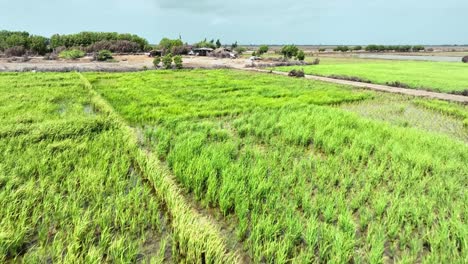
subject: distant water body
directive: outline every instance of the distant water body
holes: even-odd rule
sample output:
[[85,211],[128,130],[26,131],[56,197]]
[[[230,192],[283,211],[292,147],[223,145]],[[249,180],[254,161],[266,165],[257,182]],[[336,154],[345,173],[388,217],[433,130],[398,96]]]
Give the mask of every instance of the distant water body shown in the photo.
[[438,56],[423,56],[399,55],[377,54],[358,54],[357,56],[360,58],[384,59],[395,60],[410,60],[425,61],[446,62],[461,62],[461,57]]

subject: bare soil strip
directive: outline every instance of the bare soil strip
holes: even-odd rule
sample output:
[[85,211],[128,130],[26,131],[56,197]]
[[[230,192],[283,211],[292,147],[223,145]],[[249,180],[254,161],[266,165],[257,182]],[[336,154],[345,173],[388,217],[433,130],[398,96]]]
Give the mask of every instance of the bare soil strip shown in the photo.
[[[385,92],[393,93],[402,94],[419,97],[423,97],[442,100],[468,104],[468,97],[466,96],[450,94],[433,92],[422,90],[395,87],[383,85],[366,83],[344,80],[330,78],[312,75],[305,75],[306,79],[316,80],[326,82],[357,87],[361,88],[368,89]],[[271,71],[262,69],[246,68],[237,68],[240,69],[250,71],[278,74],[279,75],[288,76],[288,72]]]

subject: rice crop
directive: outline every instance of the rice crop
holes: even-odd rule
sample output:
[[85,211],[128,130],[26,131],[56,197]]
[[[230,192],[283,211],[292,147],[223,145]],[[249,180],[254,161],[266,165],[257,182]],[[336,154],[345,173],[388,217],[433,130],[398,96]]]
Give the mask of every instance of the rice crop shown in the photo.
[[135,135],[112,111],[111,107],[94,92],[87,82],[74,73],[14,73],[0,75],[0,151],[1,155],[0,172],[0,262],[45,263],[49,262],[70,263],[133,263],[137,262],[152,263],[174,262],[183,263],[203,262],[207,263],[236,262],[235,256],[226,250],[217,230],[205,219],[197,217],[180,197],[162,169],[138,148]]
[[193,71],[167,71],[121,74],[86,74],[85,76],[100,95],[130,124],[143,130],[142,146],[159,158],[158,163],[167,168],[181,186],[204,207],[218,210],[235,229],[235,239],[242,243],[245,251],[255,263],[368,263],[400,262],[405,263],[462,263],[467,259],[466,192],[468,181],[468,145],[446,136],[369,119],[335,108],[339,104],[357,102],[373,98],[373,93],[353,90],[347,87],[305,80],[299,80],[265,74],[249,73],[224,70],[209,71],[197,70]]

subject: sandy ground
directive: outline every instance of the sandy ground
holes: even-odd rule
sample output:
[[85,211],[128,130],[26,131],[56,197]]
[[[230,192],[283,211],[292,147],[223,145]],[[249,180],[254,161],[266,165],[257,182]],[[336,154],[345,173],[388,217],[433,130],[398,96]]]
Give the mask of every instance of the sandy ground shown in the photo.
[[[35,57],[26,62],[20,62],[20,58],[16,61],[10,61],[12,59],[0,58],[0,71],[31,71],[35,70],[40,71],[68,71],[72,70],[83,71],[135,71],[144,69],[145,67],[149,69],[153,68],[153,58],[143,55],[129,55],[127,56],[114,56],[116,62],[97,62],[93,61],[88,56],[79,60],[53,60],[55,61],[45,60],[39,57]],[[251,63],[249,59],[244,58],[232,59],[221,59],[209,57],[183,56],[184,67],[191,68],[218,68],[223,67],[238,68],[242,68]]]

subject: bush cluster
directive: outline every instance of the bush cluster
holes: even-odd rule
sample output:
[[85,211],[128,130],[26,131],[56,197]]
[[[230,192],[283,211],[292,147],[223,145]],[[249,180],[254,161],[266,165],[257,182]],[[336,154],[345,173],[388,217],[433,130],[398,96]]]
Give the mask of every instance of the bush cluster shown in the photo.
[[464,56],[462,59],[463,64],[464,63],[468,63],[468,56]]
[[269,47],[267,45],[263,45],[261,46],[260,46],[256,52],[257,57],[258,56],[261,56],[269,51]]
[[107,50],[100,50],[94,54],[93,59],[97,61],[108,61],[113,59],[113,56],[111,51]]
[[162,58],[163,67],[166,69],[171,69],[172,67],[172,60],[173,62],[172,54],[168,53],[170,54],[167,54],[163,57]]
[[304,70],[296,70],[295,69],[291,70],[288,74],[288,76],[292,77],[296,77],[301,78],[305,77],[305,75]]
[[408,52],[412,51],[416,52],[425,50],[425,47],[420,45],[413,46],[407,45],[392,45],[388,46],[382,45],[377,45],[371,44],[373,45],[368,45],[365,49],[366,51],[373,52],[382,52],[389,51],[404,52]]
[[18,57],[22,56],[26,54],[26,49],[24,47],[20,46],[14,46],[16,47],[12,47],[5,50],[5,55],[8,57]]
[[176,69],[182,69],[183,67],[183,61],[182,56],[178,55],[174,56],[170,53],[169,53],[162,57],[158,56],[154,58],[153,63],[153,64],[155,68],[159,68],[160,63],[162,62],[162,65],[164,69],[172,69],[174,63]]
[[337,51],[346,52],[350,50],[351,49],[347,46],[338,46],[332,50],[336,52]]
[[73,60],[84,57],[85,56],[85,52],[82,51],[77,49],[70,49],[72,50],[68,50],[62,51],[59,55],[59,57],[63,59],[71,59]]
[[144,51],[150,46],[147,40],[143,38],[136,35],[130,34],[121,34],[113,32],[83,32],[75,34],[63,35],[56,34],[51,37],[50,41],[50,45],[53,50],[57,47],[64,46],[68,48],[75,47],[87,47],[101,41],[115,41],[124,40],[136,43],[140,46],[138,51]]
[[304,51],[300,50],[299,50],[296,56],[297,60],[302,61],[306,60],[305,59],[305,55]]
[[[0,32],[0,51],[8,55],[8,53],[10,54],[14,51],[19,51],[19,46],[25,53],[43,55],[47,53],[48,51],[49,40],[47,38],[40,36],[31,35],[27,32],[23,32],[9,31],[4,30]],[[17,54],[17,52],[13,52],[13,53]]]
[[205,39],[199,42],[194,44],[194,47],[199,48],[209,48],[216,49],[217,47],[216,43],[215,42],[213,38],[211,41],[207,41],[206,37]]
[[11,52],[11,50],[19,51],[18,47],[22,47],[26,54],[30,54],[45,55],[53,51],[57,54],[59,54],[56,49],[62,47],[69,49],[74,48],[81,49],[88,52],[97,52],[101,50],[109,50],[113,52],[130,53],[145,51],[151,49],[147,40],[136,35],[128,34],[109,33],[101,32],[82,32],[77,34],[63,35],[54,34],[50,39],[42,36],[31,35],[27,32],[8,31],[4,30],[0,32],[0,51],[11,54],[16,52]]
[[300,61],[304,61],[305,59],[305,52],[299,49],[297,46],[293,45],[286,45],[284,46],[283,46],[280,52],[284,57],[284,59],[290,59],[294,57],[298,60]]
[[140,49],[140,45],[138,43],[126,40],[103,40],[90,45],[86,48],[86,51],[91,53],[92,52],[98,52],[102,50],[108,50],[115,53],[135,53],[141,51]]
[[299,51],[298,47],[294,45],[286,45],[284,46],[283,46],[280,52],[284,57],[289,59],[296,56]]

